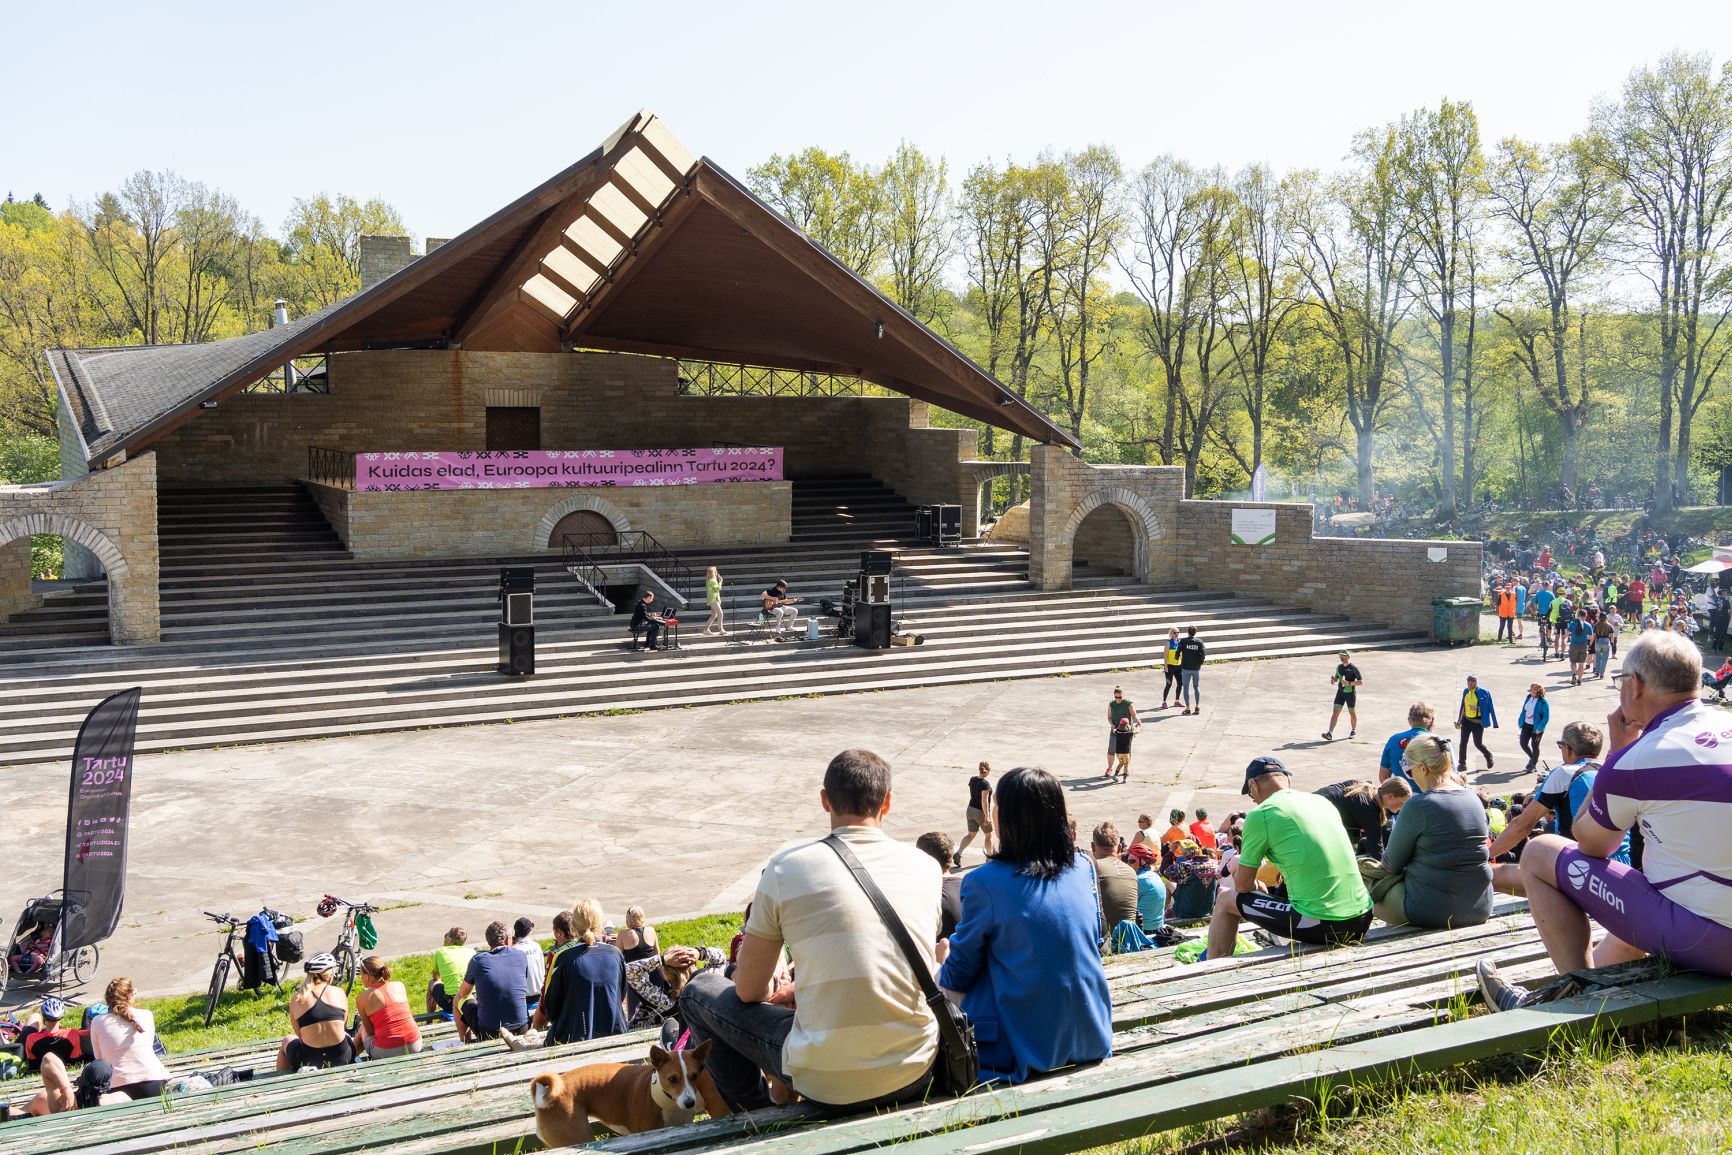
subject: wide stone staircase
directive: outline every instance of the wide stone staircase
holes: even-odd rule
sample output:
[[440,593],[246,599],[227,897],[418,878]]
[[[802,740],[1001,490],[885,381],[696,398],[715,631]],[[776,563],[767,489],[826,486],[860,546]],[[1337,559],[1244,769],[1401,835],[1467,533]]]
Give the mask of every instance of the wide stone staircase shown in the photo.
[[[138,746],[145,751],[779,697],[1113,670],[1157,664],[1168,626],[1194,624],[1209,642],[1211,662],[1421,644],[1424,636],[1230,594],[1157,587],[1079,572],[1074,590],[1042,593],[1027,582],[1027,552],[1013,544],[973,543],[941,551],[911,541],[912,506],[870,478],[839,478],[795,483],[793,539],[785,545],[681,555],[694,575],[713,563],[724,573],[731,638],[703,638],[701,595],[684,614],[683,650],[630,653],[624,618],[606,613],[552,556],[383,562],[351,558],[299,488],[213,493],[165,492],[161,511],[163,645],[125,648],[89,644],[92,633],[30,632],[29,621],[0,628],[0,763],[36,762],[68,756],[84,713],[107,693],[134,685],[145,687]],[[756,591],[784,577],[806,612],[839,593],[869,545],[896,550],[895,617],[905,630],[925,637],[923,646],[869,652],[834,640],[776,645],[741,627],[757,614]],[[536,567],[537,676],[520,682],[496,674],[497,572],[507,563]]]

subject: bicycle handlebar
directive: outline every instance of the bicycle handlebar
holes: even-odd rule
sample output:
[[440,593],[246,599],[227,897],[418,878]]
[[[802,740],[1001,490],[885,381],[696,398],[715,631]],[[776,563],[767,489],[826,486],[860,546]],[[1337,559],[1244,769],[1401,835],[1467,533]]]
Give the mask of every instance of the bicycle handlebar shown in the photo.
[[208,911],[204,911],[205,916],[215,922],[233,925],[239,925],[239,920],[235,918],[232,914],[216,914]]

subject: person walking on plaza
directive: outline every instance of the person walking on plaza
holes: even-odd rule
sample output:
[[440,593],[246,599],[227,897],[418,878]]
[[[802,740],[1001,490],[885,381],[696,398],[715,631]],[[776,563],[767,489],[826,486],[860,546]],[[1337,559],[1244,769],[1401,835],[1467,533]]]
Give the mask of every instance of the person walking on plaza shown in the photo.
[[[1608,738],[1616,751],[1598,773],[1586,803],[1573,822],[1574,843],[1559,835],[1539,835],[1526,844],[1520,860],[1522,882],[1537,930],[1559,975],[1654,955],[1674,966],[1732,978],[1732,840],[1725,835],[1732,804],[1732,762],[1718,737],[1726,724],[1718,708],[1699,701],[1701,654],[1688,639],[1656,631],[1638,638],[1627,651],[1619,680],[1619,704],[1608,716]],[[1492,959],[1478,963],[1479,985],[1487,1006],[1503,1012],[1531,1003],[1531,993],[1503,979]],[[1628,831],[1639,826],[1645,836],[1640,868],[1613,860]],[[1592,939],[1595,922],[1608,933],[1596,947]]]
[[1550,708],[1543,685],[1536,682],[1531,684],[1529,692],[1523,703],[1519,717],[1520,729],[1519,744],[1524,753],[1528,755],[1527,770],[1536,770],[1541,752],[1543,735],[1549,720]]
[[1538,638],[1542,661],[1546,661],[1552,640],[1552,612],[1556,596],[1548,583],[1542,584],[1531,600],[1538,626]]
[[1125,695],[1121,687],[1115,685],[1108,709],[1109,736],[1107,768],[1104,775],[1110,779],[1119,778],[1128,782],[1131,739],[1140,728],[1140,720],[1133,702]]
[[709,616],[703,631],[705,635],[717,634],[727,636],[725,624],[722,598],[723,580],[717,567],[709,566],[706,573],[705,596]]
[[977,773],[968,781],[969,797],[965,813],[967,832],[955,849],[952,865],[957,868],[961,866],[963,853],[978,834],[982,835],[984,851],[988,858],[992,858],[994,843],[994,830],[991,818],[993,811],[993,789],[989,781],[991,770],[989,763],[983,760],[979,763]]
[[1496,590],[1496,610],[1498,621],[1497,641],[1514,643],[1516,639],[1515,634],[1515,624],[1517,612],[1517,602],[1514,580],[1507,580]]
[[1362,682],[1361,672],[1352,662],[1349,652],[1341,651],[1338,655],[1338,664],[1332,674],[1331,681],[1335,690],[1332,711],[1329,724],[1321,736],[1327,741],[1333,741],[1333,731],[1344,707],[1347,711],[1350,721],[1350,738],[1356,737],[1357,722],[1356,693]]
[[1164,651],[1163,669],[1164,673],[1163,696],[1160,709],[1167,709],[1169,692],[1174,704],[1178,703],[1180,695],[1180,641],[1179,632],[1176,627],[1170,627]]
[[[1326,799],[1291,788],[1290,773],[1279,759],[1266,756],[1254,759],[1246,769],[1244,789],[1255,807],[1245,816],[1231,890],[1219,889],[1208,931],[1208,958],[1223,958],[1232,955],[1241,921],[1248,921],[1283,938],[1316,946],[1360,941],[1373,920],[1373,902],[1362,881],[1352,845],[1334,807]],[[1279,869],[1285,881],[1287,900],[1278,899],[1256,887],[1257,872],[1266,860]]]
[[1458,707],[1456,726],[1460,734],[1458,757],[1458,770],[1465,774],[1468,748],[1470,741],[1486,759],[1486,769],[1491,770],[1494,761],[1493,756],[1484,743],[1484,732],[1487,727],[1498,728],[1494,705],[1490,693],[1479,687],[1476,677],[1469,675],[1466,679],[1466,687]]
[[1593,677],[1597,680],[1603,679],[1614,649],[1618,626],[1621,622],[1614,604],[1608,601],[1607,607],[1598,617],[1594,623],[1592,633],[1592,650],[1594,658],[1594,670]]
[[1577,613],[1570,618],[1566,630],[1572,685],[1580,685],[1584,677],[1589,648],[1594,638],[1595,626],[1581,613]]
[[1197,636],[1197,628],[1193,625],[1186,628],[1186,637],[1179,642],[1181,699],[1184,705],[1182,715],[1200,714],[1201,697],[1200,692],[1200,671],[1206,656],[1206,646]]
[[1518,642],[1525,639],[1524,621],[1527,615],[1527,607],[1532,590],[1529,585],[1525,583],[1518,577],[1513,583],[1516,602],[1515,631],[1515,638]]

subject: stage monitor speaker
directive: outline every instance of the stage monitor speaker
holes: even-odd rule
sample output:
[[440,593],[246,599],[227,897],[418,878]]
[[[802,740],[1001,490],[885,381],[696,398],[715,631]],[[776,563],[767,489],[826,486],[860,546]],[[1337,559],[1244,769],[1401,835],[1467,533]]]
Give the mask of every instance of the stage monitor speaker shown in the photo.
[[860,553],[860,568],[863,574],[886,575],[891,574],[893,567],[894,555],[891,551],[877,550],[867,550]]
[[509,626],[530,626],[534,625],[533,612],[533,592],[507,592],[502,595],[502,624]]
[[504,675],[518,677],[532,676],[535,672],[535,629],[533,625],[508,625],[502,623],[499,627],[499,672]]
[[859,600],[869,602],[888,602],[890,598],[890,576],[886,574],[872,574],[862,572],[860,579],[860,589]]
[[536,582],[534,567],[523,567],[504,567],[500,569],[500,591],[502,596],[507,593],[524,592],[533,592]]
[[891,644],[891,606],[887,601],[859,602],[855,607],[855,642],[857,646],[870,649],[888,649]]

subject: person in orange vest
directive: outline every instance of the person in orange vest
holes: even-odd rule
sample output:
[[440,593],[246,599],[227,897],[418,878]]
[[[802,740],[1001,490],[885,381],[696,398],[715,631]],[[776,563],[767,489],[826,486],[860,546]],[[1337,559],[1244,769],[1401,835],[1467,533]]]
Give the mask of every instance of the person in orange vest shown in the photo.
[[1505,581],[1496,593],[1496,608],[1499,622],[1497,640],[1501,642],[1506,640],[1512,644],[1516,641],[1515,626],[1517,611],[1517,601],[1513,582]]

